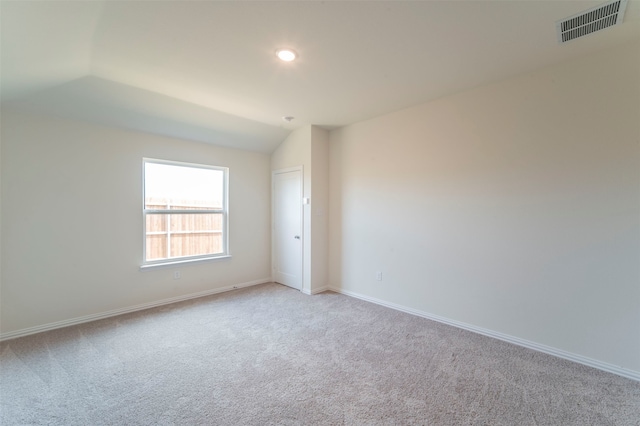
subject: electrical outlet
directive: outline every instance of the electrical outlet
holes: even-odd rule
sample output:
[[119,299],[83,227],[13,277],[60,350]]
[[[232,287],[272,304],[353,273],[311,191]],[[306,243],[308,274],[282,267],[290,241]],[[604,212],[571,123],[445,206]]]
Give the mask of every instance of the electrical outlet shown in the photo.
[[382,281],[382,272],[378,271],[377,273],[376,271],[376,280],[378,281]]
[[176,280],[181,278],[181,271],[178,270],[173,272],[173,279],[177,279]]

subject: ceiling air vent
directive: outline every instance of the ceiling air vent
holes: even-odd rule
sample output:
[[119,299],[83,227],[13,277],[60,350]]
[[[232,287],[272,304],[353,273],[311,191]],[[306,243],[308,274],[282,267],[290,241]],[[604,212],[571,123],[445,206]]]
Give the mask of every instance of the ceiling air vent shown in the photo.
[[627,2],[627,0],[617,0],[593,8],[586,11],[563,20],[556,23],[557,34],[559,43],[564,43],[606,28],[615,25],[622,23]]

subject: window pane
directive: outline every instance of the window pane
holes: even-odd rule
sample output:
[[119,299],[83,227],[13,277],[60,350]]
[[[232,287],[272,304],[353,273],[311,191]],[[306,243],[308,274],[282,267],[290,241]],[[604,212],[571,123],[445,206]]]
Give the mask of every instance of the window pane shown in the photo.
[[154,235],[146,235],[146,261],[154,260],[163,259],[167,258],[167,238],[166,234],[158,234]]
[[224,186],[224,171],[202,168],[152,163],[148,162],[145,166],[145,209],[189,209],[202,210],[223,208]]
[[190,232],[197,232],[214,231],[218,232],[222,231],[222,223],[223,215],[218,213],[212,214],[183,214],[161,215],[159,216],[169,216],[171,233]]
[[146,259],[147,261],[167,258],[167,215],[158,215],[152,214],[150,215],[146,215],[145,221],[146,237]]
[[[145,160],[144,162],[145,254],[144,262],[159,263],[163,261],[188,257],[225,255],[227,253],[226,216],[227,205],[226,182],[228,178],[228,169],[212,166],[194,164],[166,162],[161,160]],[[161,211],[188,210],[202,211],[202,214],[167,214]],[[148,210],[160,211],[159,215]]]
[[224,253],[223,236],[223,214],[217,213],[210,214],[146,214],[146,261],[179,257],[220,254]]

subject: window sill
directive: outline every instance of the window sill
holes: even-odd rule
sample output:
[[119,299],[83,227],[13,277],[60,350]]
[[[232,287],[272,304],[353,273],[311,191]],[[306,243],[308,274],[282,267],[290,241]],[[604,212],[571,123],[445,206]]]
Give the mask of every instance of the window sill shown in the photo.
[[229,253],[228,255],[194,258],[190,259],[176,260],[169,260],[165,262],[153,263],[140,265],[140,269],[142,271],[157,268],[179,266],[192,263],[196,263],[209,261],[213,261],[226,260],[232,257]]

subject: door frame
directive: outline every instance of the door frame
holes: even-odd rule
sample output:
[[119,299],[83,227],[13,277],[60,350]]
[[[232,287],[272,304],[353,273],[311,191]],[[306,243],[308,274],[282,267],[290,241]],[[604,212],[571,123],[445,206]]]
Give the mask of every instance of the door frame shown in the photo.
[[303,204],[304,190],[304,169],[302,165],[280,169],[272,170],[271,179],[271,232],[272,236],[271,241],[271,281],[275,283],[277,261],[277,257],[275,240],[276,236],[275,227],[276,220],[275,213],[275,178],[277,174],[282,174],[292,172],[299,172],[300,182],[299,206],[300,224],[300,234],[301,240],[300,249],[301,253],[300,278],[300,286],[298,290],[302,291],[304,284],[304,243],[305,239],[304,230],[304,208]]

